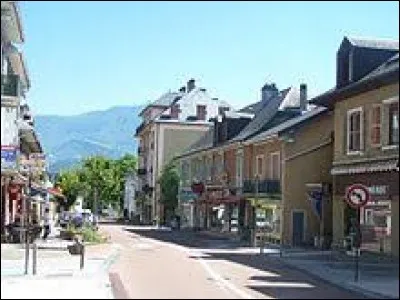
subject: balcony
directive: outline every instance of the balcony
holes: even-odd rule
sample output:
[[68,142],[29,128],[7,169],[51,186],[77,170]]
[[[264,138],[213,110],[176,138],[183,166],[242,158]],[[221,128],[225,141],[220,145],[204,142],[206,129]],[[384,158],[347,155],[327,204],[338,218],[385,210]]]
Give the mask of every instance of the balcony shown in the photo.
[[1,75],[1,96],[15,97],[19,97],[20,95],[20,83],[19,76],[17,75]]
[[257,187],[257,180],[253,179],[249,179],[251,180],[244,180],[243,187],[243,193],[252,194],[253,194],[257,193],[257,189],[259,194],[280,194],[281,192],[280,181],[278,180],[265,179],[263,180],[258,180],[258,190]]
[[147,173],[147,172],[146,168],[139,168],[137,172],[138,175],[146,175]]

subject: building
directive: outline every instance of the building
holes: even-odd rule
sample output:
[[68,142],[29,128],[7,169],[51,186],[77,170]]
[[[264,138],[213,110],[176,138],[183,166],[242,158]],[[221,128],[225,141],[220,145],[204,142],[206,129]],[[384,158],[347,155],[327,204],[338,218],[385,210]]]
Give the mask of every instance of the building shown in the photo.
[[140,205],[137,205],[137,199],[136,199],[138,188],[138,179],[136,174],[134,173],[128,173],[125,175],[124,186],[124,214],[125,218],[131,220],[129,221],[133,221],[138,222],[138,215],[140,215]]
[[[331,173],[333,177],[333,239],[335,244],[342,246],[345,238],[350,234],[352,218],[358,219],[361,227],[362,237],[362,249],[379,252],[391,253],[397,257],[399,253],[399,175],[398,171],[399,149],[399,45],[398,41],[371,39],[358,39],[345,37],[340,46],[337,53],[337,74],[336,87],[313,99],[312,103],[326,107],[334,112],[334,149]],[[370,198],[369,202],[358,211],[347,204],[345,197],[346,191],[352,184],[362,184],[368,187]]]
[[[247,236],[250,228],[254,228],[256,219],[256,203],[252,200],[280,191],[279,182],[262,182],[256,190],[256,182],[260,179],[266,181],[261,177],[263,170],[259,169],[256,175],[254,166],[255,162],[252,144],[246,144],[246,141],[276,125],[300,115],[305,108],[305,99],[301,99],[299,90],[293,87],[279,91],[274,84],[266,84],[261,91],[261,100],[236,112],[224,112],[214,121],[214,125],[208,132],[181,155],[177,157],[181,164],[182,183],[180,191],[180,199],[181,209],[188,226],[193,226],[201,229],[240,233]],[[196,191],[193,195],[189,190]],[[255,175],[261,176],[257,180]],[[263,166],[264,160],[259,165]]]
[[28,194],[33,196],[34,185],[43,186],[45,179],[44,175],[45,169],[42,147],[34,128],[34,121],[26,100],[27,92],[31,86],[24,57],[20,49],[24,41],[24,34],[17,1],[2,1],[1,6],[1,160],[1,195],[2,199],[1,212],[1,222],[2,234],[4,234],[6,225],[18,220],[24,223],[37,220],[41,214],[40,202],[34,197],[27,198]]
[[252,171],[246,174],[256,174],[256,179],[245,179],[244,190],[245,195],[256,190],[257,194],[248,198],[256,208],[257,219],[261,219],[266,223],[268,240],[292,246],[301,246],[314,244],[315,237],[323,237],[317,240],[317,246],[329,247],[332,234],[332,212],[331,187],[332,179],[330,173],[333,144],[333,114],[326,109],[319,107],[303,113],[298,116],[285,121],[261,133],[246,141],[244,145],[253,147],[253,155],[251,159]]
[[158,223],[164,219],[163,207],[160,203],[160,188],[156,180],[160,176],[163,166],[175,156],[179,154],[190,145],[200,138],[203,133],[208,130],[212,123],[210,119],[215,117],[220,112],[231,109],[230,105],[217,98],[211,98],[206,89],[197,87],[194,79],[188,81],[186,86],[181,88],[178,92],[167,92],[158,99],[144,108],[140,114],[143,121],[136,131],[136,137],[139,141],[138,153],[139,161],[139,167],[138,171],[139,179],[140,200],[142,209],[141,214],[142,222],[148,223],[156,221],[156,219]]

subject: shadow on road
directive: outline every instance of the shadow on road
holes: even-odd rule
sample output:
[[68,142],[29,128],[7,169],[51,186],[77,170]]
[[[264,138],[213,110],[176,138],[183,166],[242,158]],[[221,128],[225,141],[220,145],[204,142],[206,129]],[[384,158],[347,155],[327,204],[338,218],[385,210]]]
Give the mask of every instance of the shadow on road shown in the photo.
[[214,249],[233,249],[243,247],[245,243],[238,242],[225,237],[220,237],[210,236],[205,233],[199,232],[187,231],[181,230],[183,231],[160,230],[154,229],[146,229],[140,228],[134,229],[128,228],[124,230],[129,232],[134,233],[143,237],[155,239],[160,241],[172,243],[183,246],[191,248]]
[[230,240],[229,238],[213,237],[201,232],[183,231],[172,231],[149,229],[127,229],[127,231],[141,236],[196,249],[204,249],[202,256],[190,256],[191,259],[217,260],[233,262],[265,272],[266,276],[251,276],[248,280],[255,281],[245,286],[248,288],[268,296],[272,296],[276,298],[301,299],[368,299],[363,295],[336,287],[314,276],[309,275],[292,267],[282,263],[273,256],[261,255],[254,253],[235,253],[231,251],[244,246],[239,242]]

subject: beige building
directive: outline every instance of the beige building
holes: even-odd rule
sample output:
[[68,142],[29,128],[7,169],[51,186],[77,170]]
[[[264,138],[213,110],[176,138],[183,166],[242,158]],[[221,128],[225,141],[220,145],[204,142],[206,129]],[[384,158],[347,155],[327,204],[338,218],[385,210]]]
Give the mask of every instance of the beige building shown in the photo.
[[160,188],[157,181],[165,164],[171,160],[174,156],[178,155],[197,140],[209,129],[212,124],[210,119],[215,117],[219,112],[231,109],[229,104],[216,98],[211,98],[205,89],[196,87],[194,79],[192,79],[187,82],[187,86],[183,87],[177,92],[168,92],[162,96],[157,100],[144,108],[140,115],[143,119],[142,124],[136,129],[136,136],[139,141],[138,153],[139,159],[139,167],[138,171],[139,179],[139,188],[142,192],[140,204],[138,208],[141,216],[141,221],[147,223],[155,221],[160,222],[164,222],[164,213],[162,205],[160,203]]
[[[333,177],[333,240],[338,246],[343,246],[344,240],[351,232],[351,219],[355,218],[360,224],[362,239],[361,249],[372,251],[390,253],[398,257],[399,251],[399,175],[398,170],[399,150],[399,66],[398,41],[376,40],[359,40],[348,38],[344,38],[337,55],[337,87],[313,99],[313,103],[326,106],[334,112],[334,141],[333,166],[331,170]],[[370,197],[366,205],[358,211],[346,202],[346,191],[352,184],[361,184],[367,187]]]
[[296,246],[314,244],[315,237],[322,237],[320,246],[329,247],[332,220],[331,215],[331,199],[330,188],[332,180],[330,173],[333,139],[332,141],[333,121],[332,114],[323,108],[316,108],[299,116],[286,121],[246,141],[248,152],[252,152],[252,156],[249,160],[253,166],[250,172],[246,172],[246,176],[256,173],[258,184],[258,197],[254,200],[254,196],[248,199],[256,203],[260,214],[264,215],[270,229],[267,235],[270,240]]

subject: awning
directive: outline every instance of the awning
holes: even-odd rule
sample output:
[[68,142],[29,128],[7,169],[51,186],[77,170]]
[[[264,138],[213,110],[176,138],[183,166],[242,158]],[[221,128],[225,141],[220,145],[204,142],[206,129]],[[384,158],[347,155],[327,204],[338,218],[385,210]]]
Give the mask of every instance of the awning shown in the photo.
[[390,171],[397,170],[398,161],[397,159],[388,160],[375,162],[370,162],[354,164],[343,166],[336,166],[331,169],[331,175],[340,175],[357,174],[361,173],[380,172]]
[[35,183],[32,183],[31,186],[32,193],[33,195],[38,194],[44,195],[44,196],[48,193],[53,196],[58,198],[62,198],[64,199],[66,198],[59,189],[55,188],[46,188],[42,186]]

